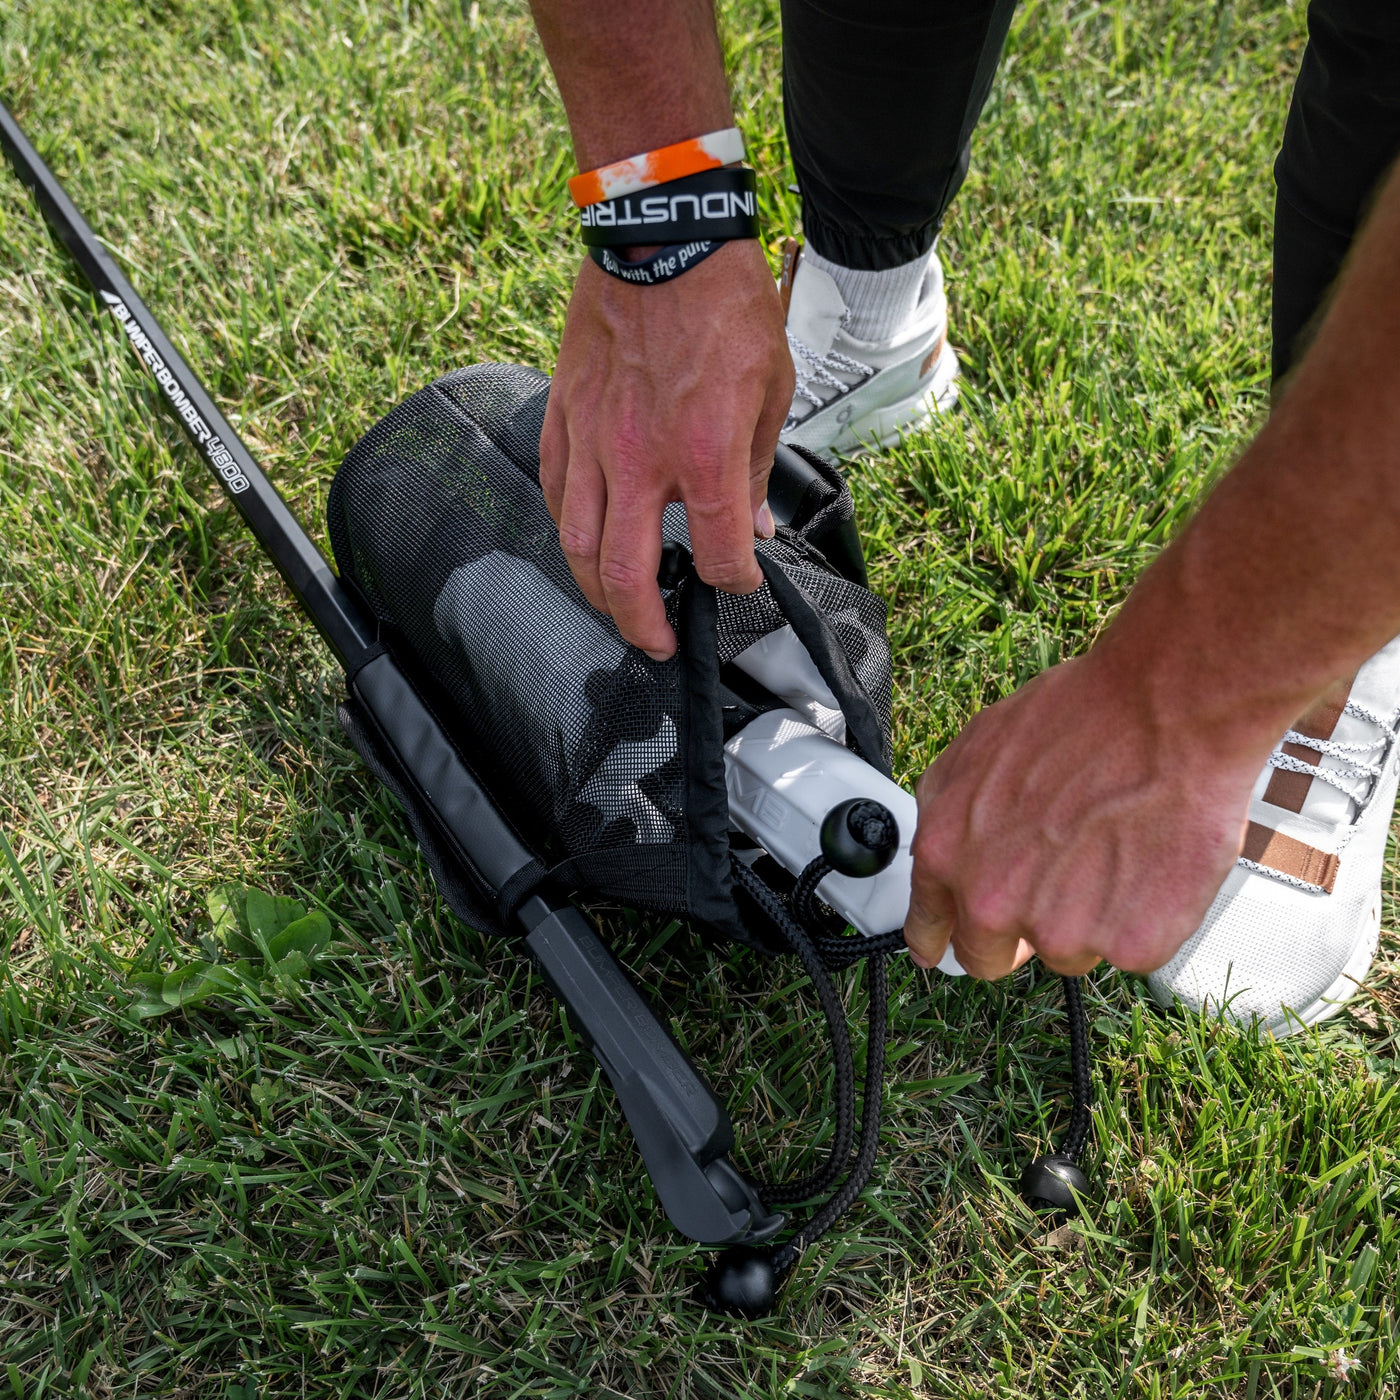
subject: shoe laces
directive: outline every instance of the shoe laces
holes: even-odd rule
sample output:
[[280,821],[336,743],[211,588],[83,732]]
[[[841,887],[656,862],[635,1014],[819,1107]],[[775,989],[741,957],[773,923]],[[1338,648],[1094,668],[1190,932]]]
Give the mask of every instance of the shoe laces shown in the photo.
[[[1379,738],[1369,741],[1341,742],[1317,738],[1292,729],[1288,730],[1268,761],[1272,768],[1305,775],[1324,782],[1342,792],[1357,806],[1358,814],[1365,808],[1383,770],[1380,760],[1400,715],[1384,716],[1350,699],[1343,708],[1345,714],[1373,725],[1380,731]],[[1329,768],[1316,765],[1282,752],[1281,745],[1288,743],[1302,746],[1334,761],[1337,767]]]
[[[857,383],[875,374],[874,368],[834,350],[822,354],[789,331],[787,339],[795,370],[794,404],[800,397],[818,410],[835,394],[843,393],[854,386],[839,377],[839,372],[857,376]],[[790,413],[787,426],[792,426],[797,416]],[[843,327],[850,316],[847,312],[841,317]],[[824,394],[819,390],[823,385],[829,391]]]

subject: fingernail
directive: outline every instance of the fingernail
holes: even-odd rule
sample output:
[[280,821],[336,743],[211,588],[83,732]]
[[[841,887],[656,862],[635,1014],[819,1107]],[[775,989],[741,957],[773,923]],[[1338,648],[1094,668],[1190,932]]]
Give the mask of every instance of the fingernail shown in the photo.
[[660,662],[664,662],[670,659],[672,652],[654,651],[646,648],[646,653],[653,661]]
[[925,970],[929,970],[935,966],[935,963],[927,959],[922,955],[911,948],[908,953],[911,959],[916,965]]
[[765,499],[758,512],[756,530],[758,537],[765,540],[772,539],[776,532],[776,525],[770,507]]

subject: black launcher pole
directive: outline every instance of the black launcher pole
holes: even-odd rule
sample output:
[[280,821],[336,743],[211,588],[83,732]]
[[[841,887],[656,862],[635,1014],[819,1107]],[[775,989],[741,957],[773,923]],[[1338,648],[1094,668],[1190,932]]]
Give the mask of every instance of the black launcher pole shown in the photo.
[[16,174],[31,189],[47,221],[159,385],[178,421],[343,666],[374,640],[373,631],[323,556],[183,359],[19,127],[7,107],[0,103],[0,145]]
[[[463,759],[460,749],[382,648],[371,652],[375,631],[118,268],[4,106],[0,103],[0,145],[18,176],[33,192],[47,220],[156,379],[186,432],[347,672],[349,687],[410,789],[429,806],[445,840],[485,887],[500,893],[535,862],[533,856]],[[518,933],[616,1091],[666,1212],[681,1232],[702,1243],[755,1242],[767,1238],[784,1224],[728,1159],[734,1135],[728,1114],[580,911],[542,885],[513,914]]]

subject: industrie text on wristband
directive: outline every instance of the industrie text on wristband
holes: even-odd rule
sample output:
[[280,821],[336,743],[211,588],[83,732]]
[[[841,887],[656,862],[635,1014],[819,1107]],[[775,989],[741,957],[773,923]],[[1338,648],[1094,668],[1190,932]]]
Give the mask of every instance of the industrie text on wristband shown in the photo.
[[655,187],[643,194],[623,196],[590,205],[578,211],[582,238],[585,246],[616,248],[658,244],[677,245],[695,242],[719,242],[759,236],[755,172],[746,168],[723,168],[706,171]]

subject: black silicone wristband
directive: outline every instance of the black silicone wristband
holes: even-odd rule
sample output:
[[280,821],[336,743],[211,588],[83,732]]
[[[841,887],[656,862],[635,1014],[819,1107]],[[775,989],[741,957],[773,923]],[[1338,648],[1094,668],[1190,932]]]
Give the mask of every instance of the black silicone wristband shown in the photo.
[[606,273],[620,280],[637,285],[656,285],[673,280],[703,261],[723,245],[721,240],[666,245],[643,260],[632,262],[623,261],[609,248],[590,247],[589,253],[595,263]]
[[672,245],[758,237],[756,177],[751,169],[723,167],[662,184],[644,192],[595,203],[579,211],[583,243],[590,247],[625,247],[659,244]]

